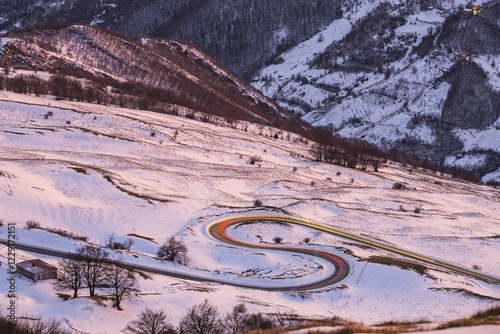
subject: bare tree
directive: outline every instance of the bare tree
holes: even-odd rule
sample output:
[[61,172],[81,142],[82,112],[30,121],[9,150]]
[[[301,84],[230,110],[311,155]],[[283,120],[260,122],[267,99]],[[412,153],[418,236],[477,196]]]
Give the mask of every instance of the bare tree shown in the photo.
[[187,254],[187,248],[183,242],[179,240],[172,236],[168,240],[168,241],[161,246],[157,252],[157,257],[162,260],[180,263],[186,265],[189,261]]
[[137,292],[139,292],[138,285],[136,278],[133,272],[120,266],[123,261],[120,259],[118,259],[110,266],[107,274],[108,284],[112,291],[114,298],[114,302],[113,306],[120,310],[121,310],[121,301],[133,299],[137,297]]
[[135,243],[133,239],[131,238],[129,238],[124,241],[125,250],[130,251],[131,248],[134,244]]
[[77,249],[77,255],[82,264],[83,271],[82,269],[83,280],[87,288],[88,287],[90,296],[94,296],[96,287],[105,283],[108,267],[109,257],[109,253],[104,250],[100,248],[95,248],[91,246],[85,246]]
[[128,324],[124,330],[125,333],[132,334],[175,334],[176,332],[173,326],[168,322],[167,316],[163,310],[154,310],[147,308],[141,312],[138,319],[133,321]]
[[179,332],[182,334],[223,334],[223,329],[217,308],[209,303],[206,299],[202,304],[196,305],[191,308],[183,319],[182,318],[179,324]]
[[62,259],[59,263],[59,267],[57,273],[57,280],[54,286],[56,290],[69,290],[73,291],[73,298],[78,298],[78,290],[82,287],[83,279],[83,263],[78,256],[71,256],[70,258],[66,258]]
[[108,247],[112,249],[114,249],[113,244],[114,246],[116,235],[116,234],[117,233],[113,232],[109,234],[107,242],[106,247]]
[[248,323],[248,316],[246,306],[243,304],[239,304],[234,306],[232,311],[227,313],[224,319],[224,323],[225,333],[230,334],[236,334],[243,333],[249,330]]

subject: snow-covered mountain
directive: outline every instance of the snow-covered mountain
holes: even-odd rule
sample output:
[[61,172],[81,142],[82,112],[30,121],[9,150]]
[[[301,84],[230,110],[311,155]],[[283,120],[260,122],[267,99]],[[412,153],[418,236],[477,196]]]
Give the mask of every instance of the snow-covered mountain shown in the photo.
[[60,26],[31,29],[23,33],[0,39],[0,65],[7,72],[19,70],[41,71],[89,81],[113,88],[111,93],[119,99],[124,95],[135,95],[147,104],[156,101],[160,101],[192,110],[238,119],[251,120],[262,123],[270,123],[280,119],[290,119],[290,115],[279,110],[274,103],[246,82],[235,75],[221,64],[192,45],[169,40],[140,38],[134,39],[121,36],[99,28],[81,25],[60,25]]
[[386,1],[361,0],[343,2],[343,17],[333,22],[315,36],[281,55],[278,63],[264,68],[253,80],[253,84],[282,105],[302,114],[304,119],[314,125],[326,127],[343,136],[368,140],[388,149],[394,147],[444,164],[458,166],[478,171],[485,181],[500,177],[500,47],[500,3],[496,1],[477,1],[482,7],[476,12],[467,7],[466,1]]

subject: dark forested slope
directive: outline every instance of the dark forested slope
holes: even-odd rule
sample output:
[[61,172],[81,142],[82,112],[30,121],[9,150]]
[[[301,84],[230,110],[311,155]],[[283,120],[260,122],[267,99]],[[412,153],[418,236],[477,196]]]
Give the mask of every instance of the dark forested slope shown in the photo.
[[54,0],[2,0],[0,4],[0,31],[7,31],[45,21],[63,21],[80,22],[104,27],[119,31],[129,35],[184,39],[197,45],[241,75],[248,77],[286,48],[290,47],[312,36],[334,19],[341,15],[340,8],[341,2],[337,0],[276,0],[272,1],[258,0],[149,0],[67,0],[62,2]]

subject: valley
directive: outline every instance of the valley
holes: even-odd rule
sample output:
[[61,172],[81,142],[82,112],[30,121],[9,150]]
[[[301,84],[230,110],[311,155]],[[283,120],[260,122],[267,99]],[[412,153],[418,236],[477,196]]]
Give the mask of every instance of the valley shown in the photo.
[[[407,332],[492,334],[498,332],[500,303],[500,1],[496,0],[341,0],[244,0],[150,0],[5,0],[0,3],[0,279],[3,283],[0,301],[0,334],[13,331],[6,322],[13,319],[21,326],[32,326],[31,334],[144,333],[132,330],[139,319],[160,315],[167,324],[162,334],[343,333],[394,333]],[[212,329],[194,329],[196,311],[211,312]]]

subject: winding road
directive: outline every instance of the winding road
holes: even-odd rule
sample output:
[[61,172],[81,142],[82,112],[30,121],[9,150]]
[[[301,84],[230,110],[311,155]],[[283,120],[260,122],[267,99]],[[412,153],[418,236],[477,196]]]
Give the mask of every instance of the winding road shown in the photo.
[[[472,270],[415,253],[364,237],[355,235],[333,228],[333,227],[293,217],[280,215],[255,214],[251,215],[232,216],[220,219],[210,224],[207,228],[210,235],[219,240],[241,246],[251,247],[252,245],[227,237],[224,232],[227,227],[244,222],[260,221],[273,222],[283,222],[307,227],[339,237],[355,241],[376,248],[400,255],[409,258],[420,261],[452,271],[459,274],[482,280],[489,283],[500,284],[500,278],[494,276],[488,275]],[[344,278],[347,274],[345,272]]]
[[[346,261],[337,255],[322,251],[305,248],[249,243],[230,236],[225,232],[229,227],[242,223],[258,222],[262,221],[293,224],[310,228],[336,236],[351,240],[413,259],[417,260],[461,274],[495,284],[500,284],[499,278],[481,273],[394,247],[374,240],[344,232],[326,225],[311,222],[306,220],[288,216],[273,214],[245,214],[247,215],[231,216],[219,219],[209,224],[206,229],[209,236],[221,242],[235,246],[259,249],[270,249],[304,254],[317,257],[326,260],[334,266],[335,270],[331,275],[314,282],[309,282],[286,286],[258,286],[253,283],[238,282],[185,272],[180,272],[174,269],[157,268],[128,262],[122,264],[126,268],[159,274],[181,279],[202,282],[209,282],[268,291],[301,291],[325,288],[341,281],[349,274],[349,266]],[[20,243],[16,241],[15,248],[21,250],[58,257],[68,257],[72,253],[64,251]],[[7,245],[7,240],[0,238],[0,244]]]
[[276,246],[261,244],[255,244],[242,241],[227,235],[226,230],[228,227],[245,222],[259,221],[264,220],[267,222],[283,222],[294,223],[281,216],[272,216],[268,215],[262,216],[246,215],[248,216],[240,216],[221,219],[209,224],[207,228],[208,234],[217,240],[229,244],[242,247],[284,251],[304,254],[309,255],[323,259],[329,262],[334,266],[335,270],[331,275],[315,283],[310,283],[298,286],[277,288],[277,290],[284,291],[307,290],[313,290],[327,287],[339,282],[345,278],[349,272],[349,267],[346,261],[337,255],[322,251],[304,248],[281,246]]

